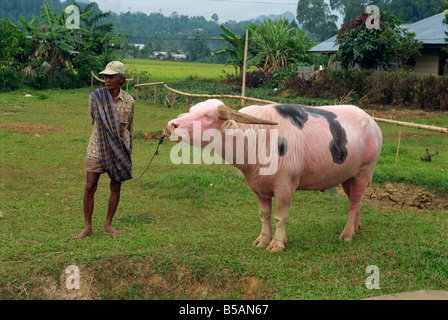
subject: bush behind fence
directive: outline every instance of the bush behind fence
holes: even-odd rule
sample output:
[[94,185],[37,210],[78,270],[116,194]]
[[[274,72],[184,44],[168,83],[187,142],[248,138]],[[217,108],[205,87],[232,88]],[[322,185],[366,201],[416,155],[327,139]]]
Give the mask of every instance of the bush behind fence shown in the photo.
[[363,105],[376,104],[437,111],[448,111],[448,77],[444,76],[424,75],[418,75],[411,73],[402,71],[390,72],[375,72],[372,70],[356,71],[336,70],[328,70],[321,76],[308,81],[297,78],[292,79],[286,83],[280,94],[286,91],[296,96],[335,99],[339,101],[348,96],[357,103]]

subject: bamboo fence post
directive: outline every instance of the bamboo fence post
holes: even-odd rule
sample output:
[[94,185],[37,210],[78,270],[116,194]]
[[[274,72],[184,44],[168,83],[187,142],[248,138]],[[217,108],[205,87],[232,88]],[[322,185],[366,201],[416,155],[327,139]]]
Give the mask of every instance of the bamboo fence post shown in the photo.
[[137,86],[136,95],[136,99],[138,102],[139,90],[139,85],[138,87],[139,83],[140,74],[138,74],[137,79]]
[[153,97],[154,103],[153,102],[154,106],[156,105],[157,89],[157,85],[153,85],[153,91],[154,99]]
[[395,167],[397,167],[399,152],[401,143],[402,131],[402,127],[400,124],[399,130],[399,134],[397,150],[395,162]]
[[244,57],[243,71],[242,90],[242,97],[243,97],[242,101],[242,105],[244,108],[246,104],[246,100],[243,98],[245,97],[246,81],[247,62],[248,44],[248,34],[249,30],[247,28],[246,30],[245,42]]

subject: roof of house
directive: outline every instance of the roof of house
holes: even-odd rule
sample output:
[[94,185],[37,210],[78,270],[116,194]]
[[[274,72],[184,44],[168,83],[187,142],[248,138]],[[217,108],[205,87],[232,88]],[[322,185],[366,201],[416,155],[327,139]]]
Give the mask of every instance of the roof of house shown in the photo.
[[432,16],[409,25],[408,30],[416,34],[415,39],[422,41],[426,44],[446,44],[446,37],[445,33],[448,29],[443,23],[444,18],[446,11],[439,14]]
[[[448,31],[448,27],[443,24],[443,20],[447,11],[441,13],[427,18],[419,21],[412,24],[403,25],[403,27],[412,32],[416,33],[415,39],[423,41],[424,45],[446,45],[446,39],[445,31]],[[336,35],[320,43],[309,50],[308,52],[315,53],[333,53],[337,51],[339,47],[335,42],[337,35]]]
[[308,52],[317,53],[330,53],[338,51],[339,46],[335,44],[335,42],[337,35],[334,36],[320,43],[309,50],[308,51]]

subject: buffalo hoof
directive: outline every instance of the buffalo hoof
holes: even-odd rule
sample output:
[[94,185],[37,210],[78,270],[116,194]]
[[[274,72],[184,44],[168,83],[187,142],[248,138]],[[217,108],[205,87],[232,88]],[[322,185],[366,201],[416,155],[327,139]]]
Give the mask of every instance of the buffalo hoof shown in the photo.
[[348,241],[352,241],[354,237],[354,232],[346,232],[345,230],[340,234],[339,239],[341,240]]
[[262,234],[253,242],[253,245],[254,247],[265,248],[269,246],[272,237],[268,235]]
[[285,250],[286,240],[279,240],[273,239],[270,243],[266,250],[270,252],[279,252]]

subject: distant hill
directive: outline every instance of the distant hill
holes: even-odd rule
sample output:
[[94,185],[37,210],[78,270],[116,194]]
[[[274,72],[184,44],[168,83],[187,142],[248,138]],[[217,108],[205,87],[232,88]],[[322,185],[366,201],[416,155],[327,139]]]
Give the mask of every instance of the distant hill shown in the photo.
[[[112,12],[110,16],[101,21],[106,22],[113,22],[115,26],[115,31],[121,31],[128,36],[128,42],[136,44],[144,44],[151,43],[154,50],[165,50],[169,48],[174,51],[185,48],[188,41],[195,36],[208,39],[219,37],[222,32],[219,23],[201,16],[190,17],[185,15],[172,14],[171,16],[166,16],[159,12],[155,12],[147,14],[142,12],[126,12],[118,13]],[[12,22],[20,27],[19,18],[24,17],[28,22],[35,16],[40,16],[40,8],[45,0],[0,0],[0,18],[7,18]],[[274,20],[284,17],[298,24],[293,13],[287,11],[282,15],[276,15],[262,16],[246,21],[230,21],[223,23],[230,31],[243,35],[245,31],[245,26],[253,22],[259,24],[266,18]],[[73,2],[70,0],[66,0],[62,2],[58,0],[46,0],[57,15],[65,8]],[[213,51],[223,44],[221,41],[211,40],[209,43]],[[83,0],[77,0],[80,6],[95,1]],[[96,3],[93,10],[98,13],[102,12]]]
[[253,19],[247,20],[249,23],[254,22],[252,23],[261,22],[265,19],[277,20],[278,19],[285,18],[291,22],[294,21],[300,28],[300,25],[296,19],[296,17],[292,12],[288,11],[287,11],[282,14],[276,15],[273,14],[269,15],[263,15]]

